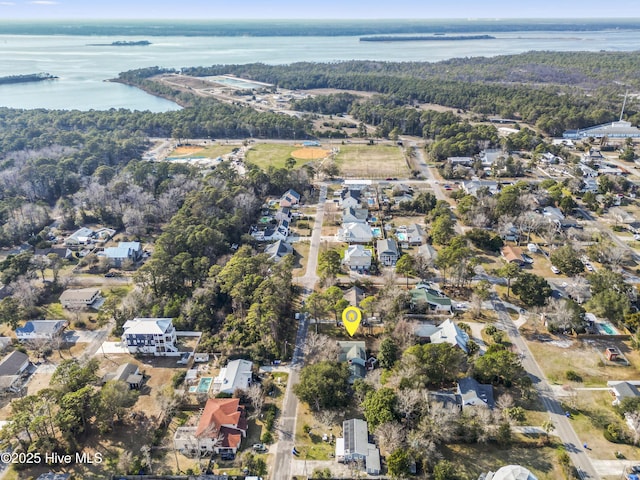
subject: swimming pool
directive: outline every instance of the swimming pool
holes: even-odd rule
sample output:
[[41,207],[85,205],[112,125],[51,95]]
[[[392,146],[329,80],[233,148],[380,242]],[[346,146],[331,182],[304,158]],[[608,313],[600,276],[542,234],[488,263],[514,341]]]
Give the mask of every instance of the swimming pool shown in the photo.
[[211,386],[213,379],[212,377],[202,377],[200,380],[198,385],[196,389],[196,393],[207,393],[209,390]]
[[600,331],[601,330],[608,335],[617,335],[618,333],[616,330],[610,323],[606,322],[599,322]]
[[399,241],[406,242],[408,238],[407,233],[405,232],[396,232],[396,237],[397,237]]
[[381,238],[382,236],[382,231],[380,227],[372,227],[372,232],[373,236],[377,238]]

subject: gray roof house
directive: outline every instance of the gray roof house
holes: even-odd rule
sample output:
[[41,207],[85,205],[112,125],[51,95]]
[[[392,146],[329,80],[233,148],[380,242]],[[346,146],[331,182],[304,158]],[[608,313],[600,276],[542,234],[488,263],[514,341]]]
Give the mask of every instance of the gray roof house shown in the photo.
[[24,326],[16,328],[15,332],[18,340],[51,339],[62,334],[63,330],[68,324],[66,320],[32,320],[26,322]]
[[363,379],[366,374],[366,347],[364,341],[342,341],[337,343],[340,350],[338,357],[338,362],[348,362],[350,372],[349,383],[353,384],[356,379]]
[[130,389],[139,389],[143,381],[143,376],[136,365],[132,363],[124,363],[117,368],[114,372],[110,372],[104,375],[102,379],[103,384],[111,380],[118,381],[123,381],[128,384]]
[[285,256],[293,253],[293,247],[289,244],[282,240],[279,240],[276,242],[268,245],[265,249],[265,253],[268,254],[270,259],[276,262],[280,261]]
[[380,454],[378,449],[373,443],[369,443],[368,427],[366,421],[359,419],[352,419],[343,421],[343,437],[336,439],[336,447],[335,456],[337,461],[347,463],[354,461],[364,461],[365,469],[368,475],[378,475],[381,473],[380,466]]
[[619,405],[623,400],[627,398],[631,398],[640,397],[640,392],[638,389],[638,384],[640,384],[640,381],[608,381],[607,384],[614,399],[612,403],[614,405]]
[[433,246],[429,244],[424,244],[419,247],[418,251],[418,255],[422,256],[425,260],[431,261],[435,261],[437,257],[437,252]]
[[353,286],[344,292],[343,298],[347,300],[351,306],[359,307],[361,301],[365,298],[365,294],[363,290],[356,286]]
[[371,267],[372,259],[372,251],[361,245],[349,245],[345,252],[344,258],[342,263],[348,266],[352,270],[367,270]]
[[477,196],[477,195],[480,190],[487,189],[490,194],[493,195],[497,194],[499,191],[499,186],[498,182],[490,180],[485,180],[473,179],[470,181],[464,182],[462,185],[462,189],[469,195]]
[[5,356],[0,362],[0,390],[13,392],[17,392],[19,389],[19,381],[21,376],[30,365],[29,357],[24,353],[16,350]]
[[485,406],[491,409],[493,409],[495,405],[492,385],[481,384],[474,379],[469,377],[458,380],[457,385],[457,392],[462,398],[462,402],[463,408],[467,406]]
[[370,226],[365,223],[347,223],[342,225],[342,227],[338,232],[337,237],[339,241],[343,241],[349,243],[358,243],[362,244],[371,243],[373,239],[373,234]]
[[343,210],[342,223],[366,223],[369,212],[366,208],[360,208],[348,207]]
[[422,245],[424,236],[424,230],[420,225],[416,224],[412,224],[407,226],[405,231],[406,235],[406,240],[409,245],[415,246]]
[[386,266],[395,266],[396,263],[399,257],[399,253],[397,243],[392,239],[382,239],[377,241],[377,245],[376,246],[378,258],[381,263]]

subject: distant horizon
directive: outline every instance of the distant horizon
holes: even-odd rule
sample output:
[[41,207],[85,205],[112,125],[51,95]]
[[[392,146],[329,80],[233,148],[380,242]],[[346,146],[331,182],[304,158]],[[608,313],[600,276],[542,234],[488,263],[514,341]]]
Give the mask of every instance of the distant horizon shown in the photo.
[[528,19],[611,19],[640,18],[640,4],[632,4],[627,0],[611,0],[604,6],[600,0],[539,0],[534,3],[517,3],[510,0],[486,0],[482,3],[475,0],[457,0],[449,3],[433,0],[396,0],[392,6],[385,0],[369,0],[365,3],[359,0],[324,0],[320,2],[303,3],[292,0],[274,0],[267,2],[260,0],[237,0],[232,4],[228,2],[204,0],[184,0],[180,2],[165,0],[93,0],[89,3],[85,0],[0,0],[0,17],[4,20],[89,20],[198,20],[294,20],[315,19],[332,20],[339,19],[352,20],[413,19],[430,20],[501,19],[505,20]]
[[458,22],[483,22],[496,23],[513,21],[518,22],[534,21],[543,22],[555,22],[577,20],[583,21],[632,23],[640,20],[640,14],[636,17],[506,17],[496,18],[492,17],[480,18],[464,18],[460,17],[442,18],[358,18],[343,17],[339,18],[299,18],[295,17],[269,18],[170,18],[149,17],[145,18],[133,17],[129,18],[119,17],[108,18],[104,17],[84,18],[0,18],[0,24],[6,21],[17,22],[77,22],[128,22],[132,21],[141,22],[153,21],[162,22],[225,22],[229,21],[236,22],[250,22],[265,21],[269,22],[288,21],[323,22],[338,22],[342,21],[349,22],[443,22],[451,21]]

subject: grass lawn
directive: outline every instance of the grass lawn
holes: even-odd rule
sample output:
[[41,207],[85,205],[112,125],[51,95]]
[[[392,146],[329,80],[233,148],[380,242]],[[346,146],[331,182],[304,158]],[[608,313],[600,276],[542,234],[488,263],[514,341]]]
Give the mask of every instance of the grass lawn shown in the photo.
[[[330,425],[323,425],[313,414],[306,405],[300,404],[298,409],[296,426],[295,439],[296,448],[301,452],[300,458],[311,460],[329,460],[331,455],[335,449],[335,441],[328,442],[321,440],[324,433],[331,437],[331,434],[338,438],[341,429],[338,424]],[[311,427],[310,433],[305,433],[305,426]]]
[[310,243],[306,241],[301,242],[297,242],[293,244],[295,261],[294,266],[292,273],[295,276],[301,276],[305,274],[307,266],[309,253],[310,249]]
[[[246,158],[246,163],[252,163],[265,171],[270,166],[277,168],[285,168],[285,161],[292,156],[291,153],[299,148],[293,145],[281,144],[261,144],[259,143],[254,145],[247,151]],[[298,160],[296,164],[297,168],[304,163]]]
[[594,457],[599,459],[614,460],[616,451],[620,451],[628,459],[640,458],[640,448],[627,445],[612,443],[605,439],[603,433],[606,424],[611,422],[624,423],[611,407],[611,396],[608,391],[580,391],[576,401],[579,412],[574,414],[571,421],[579,438],[588,439],[588,443]]
[[343,177],[383,178],[390,177],[406,178],[409,174],[409,170],[405,161],[403,152],[399,147],[387,145],[341,145],[336,159],[336,163],[339,167]]
[[454,463],[461,478],[470,479],[478,478],[480,474],[498,470],[502,466],[513,464],[525,466],[540,480],[553,480],[564,478],[558,463],[556,450],[550,446],[542,447],[532,444],[528,447],[515,445],[510,447],[502,447],[492,444],[461,444],[444,447],[443,456]]
[[[551,383],[560,384],[572,383],[566,379],[566,370],[573,370],[583,378],[583,386],[606,386],[607,380],[627,380],[637,378],[638,352],[632,351],[625,342],[619,340],[599,339],[591,339],[587,342],[564,337],[554,337],[546,333],[542,334],[548,342],[533,341],[535,333],[524,334],[529,342],[529,346],[537,362]],[[616,346],[623,352],[632,365],[628,367],[622,366],[605,366],[602,362],[602,358],[600,354],[607,346]],[[551,340],[568,340],[573,343],[567,348],[562,348],[562,344],[552,343]]]

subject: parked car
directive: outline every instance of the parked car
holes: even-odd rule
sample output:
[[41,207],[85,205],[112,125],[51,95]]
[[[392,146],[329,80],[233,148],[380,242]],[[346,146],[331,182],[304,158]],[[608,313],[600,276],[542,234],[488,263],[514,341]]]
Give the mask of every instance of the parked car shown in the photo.
[[254,444],[252,447],[253,450],[257,452],[263,452],[267,451],[267,447],[263,444],[261,443],[257,443],[259,444]]
[[553,273],[556,274],[560,274],[560,269],[559,269],[555,266],[552,265],[550,268]]

